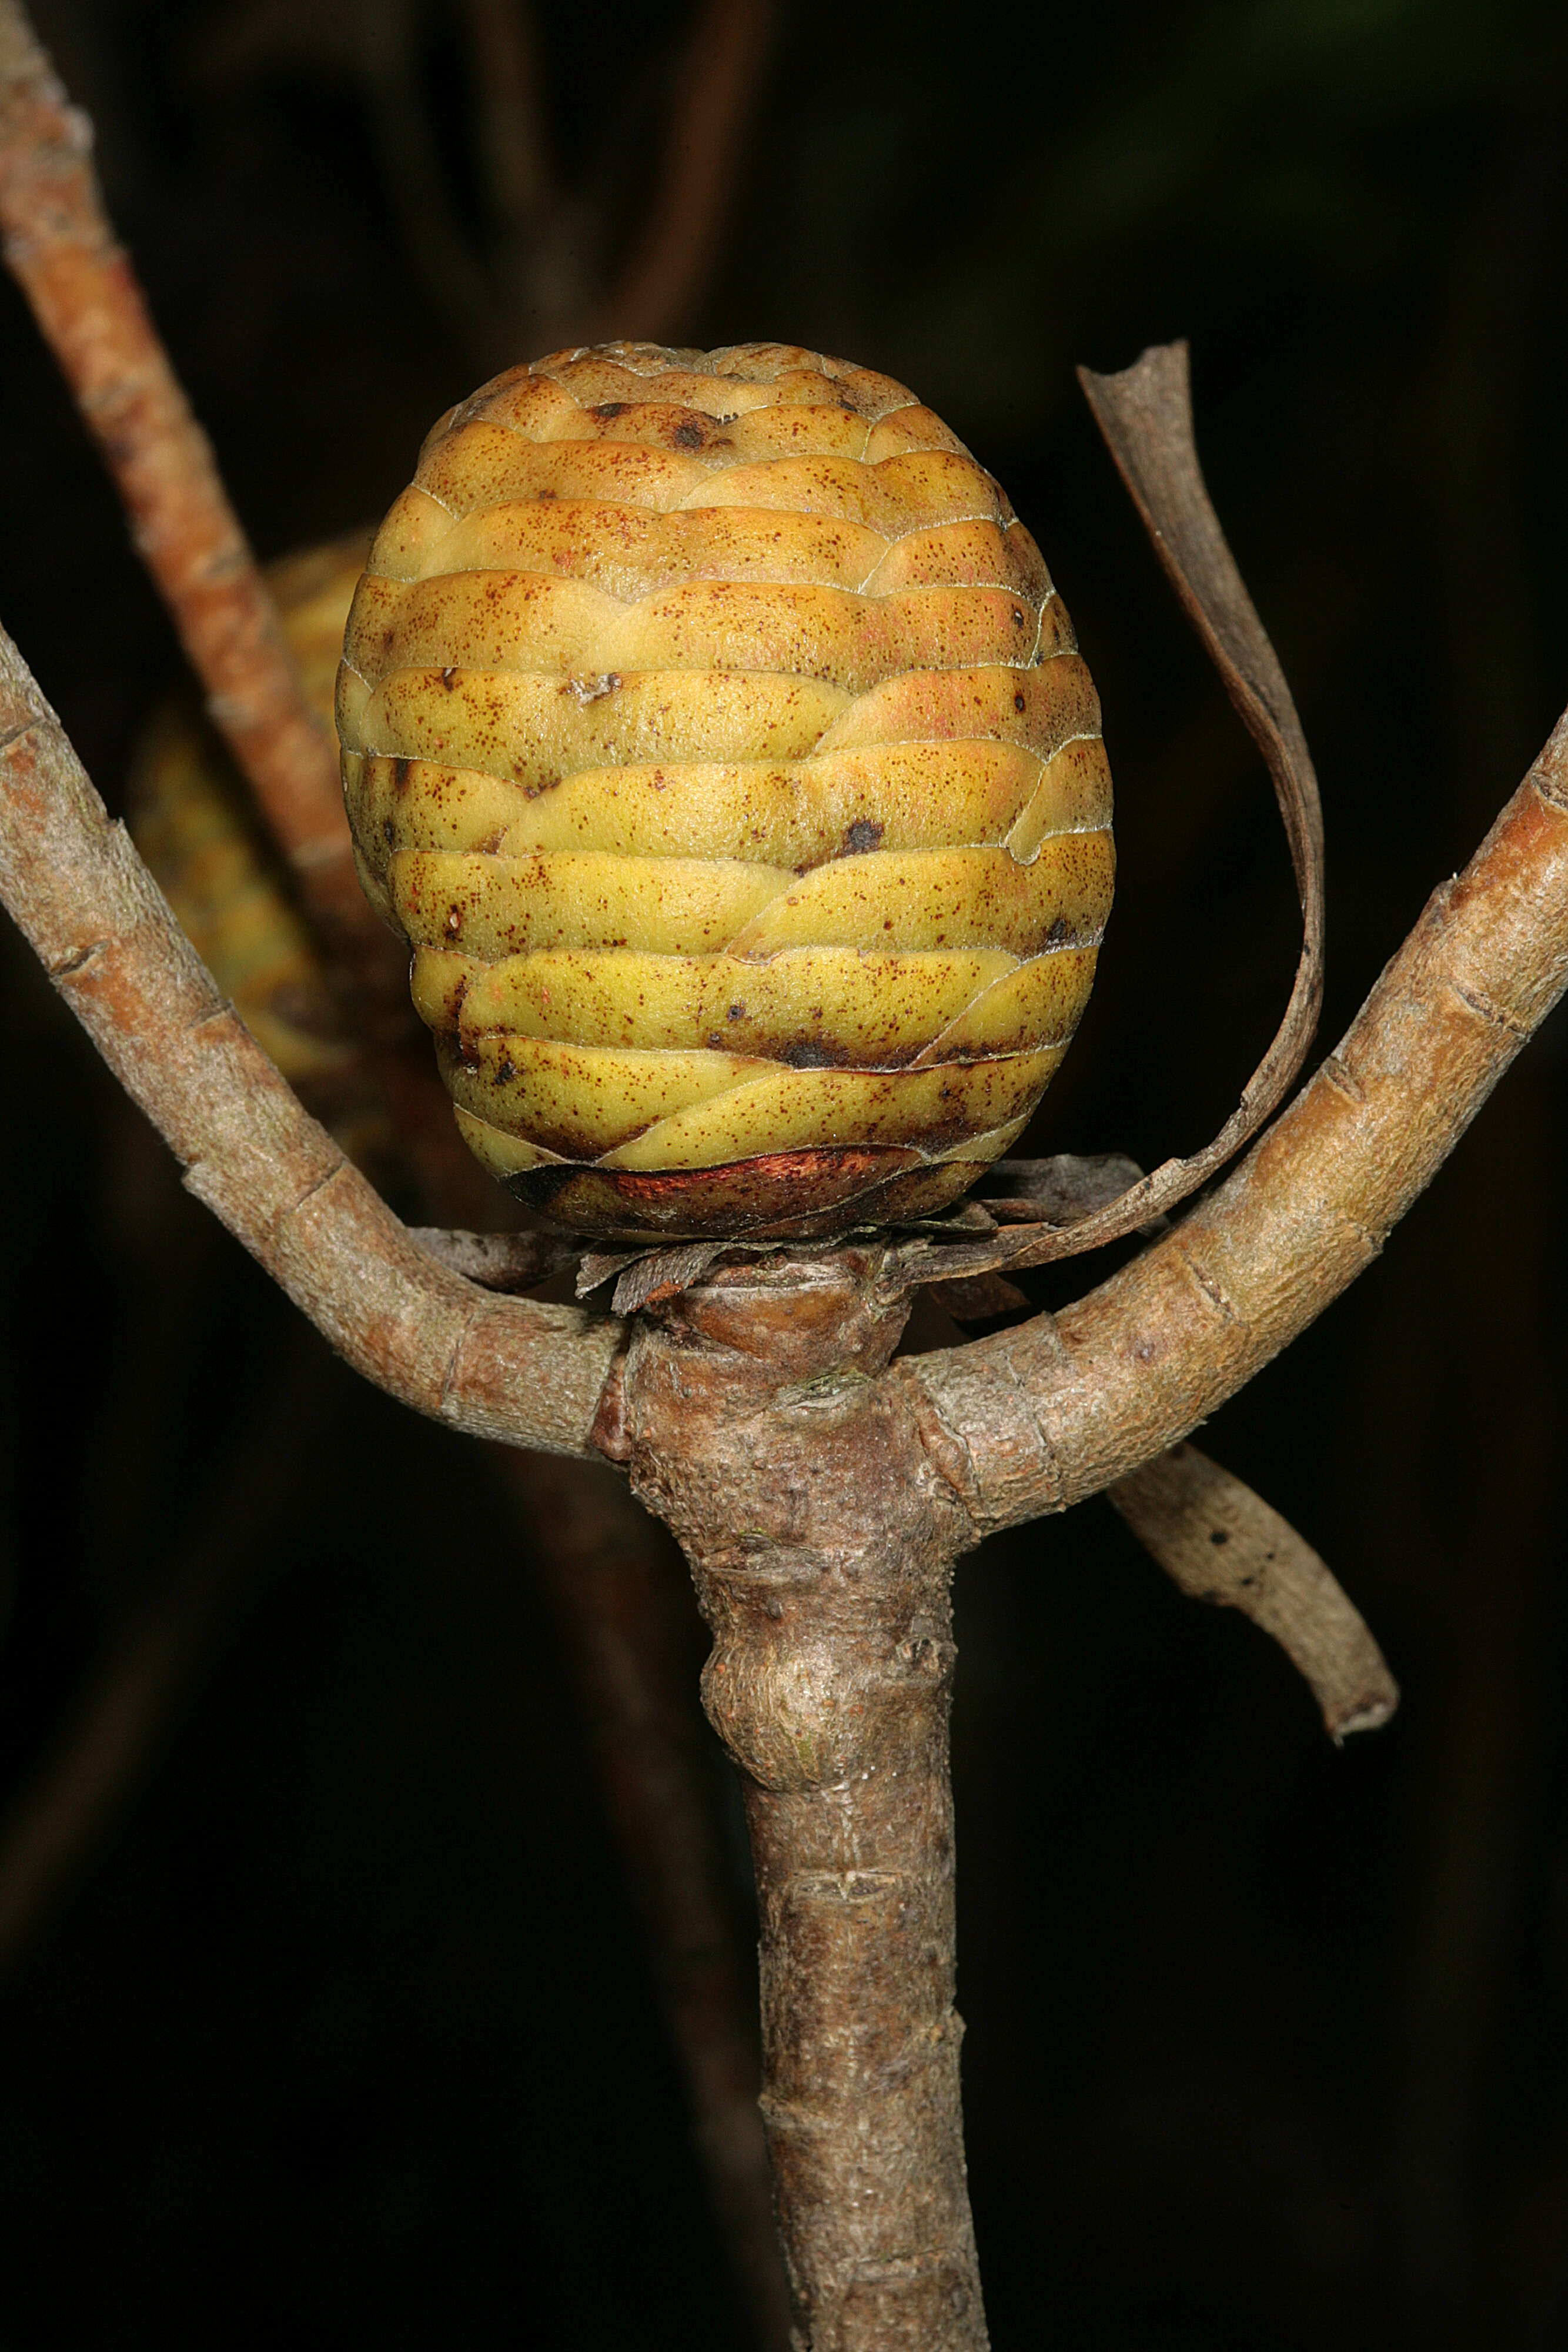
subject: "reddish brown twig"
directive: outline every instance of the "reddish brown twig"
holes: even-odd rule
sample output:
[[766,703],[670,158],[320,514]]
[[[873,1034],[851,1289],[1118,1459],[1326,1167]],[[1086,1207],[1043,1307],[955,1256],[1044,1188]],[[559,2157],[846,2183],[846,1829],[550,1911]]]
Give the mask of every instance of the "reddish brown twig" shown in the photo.
[[207,690],[209,711],[255,788],[270,826],[339,955],[355,969],[385,963],[386,942],[357,885],[333,747],[308,710],[246,538],[152,320],[128,256],[113,236],[90,158],[91,125],[68,101],[16,0],[0,0],[0,228],[5,255],[116,481],[141,554],[169,607],[185,650]]

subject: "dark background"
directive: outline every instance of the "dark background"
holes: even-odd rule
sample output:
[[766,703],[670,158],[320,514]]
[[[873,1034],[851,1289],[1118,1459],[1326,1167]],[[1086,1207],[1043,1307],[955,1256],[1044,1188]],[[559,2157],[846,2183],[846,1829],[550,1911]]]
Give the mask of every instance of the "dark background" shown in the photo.
[[[124,1683],[124,1799],[0,1979],[0,2339],[8,2345],[738,2347],[680,2102],[552,1621],[490,1461],[356,1384],[195,1204],[5,928],[0,1141],[0,1793],[24,1801],[103,1676]],[[1295,955],[1290,870],[1260,766],[1177,618],[1071,379],[1186,333],[1209,484],[1300,702],[1327,808],[1331,1044],[1439,879],[1463,862],[1544,737],[1568,689],[1568,10],[1507,0],[1110,0],[1073,12],[800,0],[781,16],[716,266],[679,339],[793,338],[910,380],[998,475],[1042,542],[1098,680],[1119,794],[1120,894],[1092,1008],[1034,1134],[1039,1150],[1190,1150],[1221,1122],[1279,1014]],[[1564,1065],[1563,1015],[1534,1043],[1380,1262],[1204,1439],[1317,1543],[1375,1625],[1406,1696],[1392,1728],[1334,1751],[1287,1664],[1250,1626],[1185,1604],[1098,1503],[961,1562],[956,1758],[970,2177],[996,2344],[1114,2352],[1560,2345],[1568,2340],[1568,1647],[1564,1643]],[[435,414],[507,358],[524,309],[457,303],[438,282],[377,71],[378,9],[322,0],[39,0],[39,27],[97,124],[109,199],[261,552],[353,526],[391,500]],[[0,284],[0,608],[113,806],[140,719],[177,658],[95,458],[10,283]],[[653,168],[685,11],[541,0],[534,17],[563,204],[546,226],[570,265],[613,273]],[[496,246],[470,161],[476,79],[461,0],[402,12],[456,232]],[[178,1703],[136,1737],[137,1643],[185,1643]]]

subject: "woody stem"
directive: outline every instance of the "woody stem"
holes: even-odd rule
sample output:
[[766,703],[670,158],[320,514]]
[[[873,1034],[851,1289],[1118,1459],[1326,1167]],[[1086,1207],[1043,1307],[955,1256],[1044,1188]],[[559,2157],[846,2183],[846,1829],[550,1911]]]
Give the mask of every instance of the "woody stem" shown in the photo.
[[744,1777],[762,1926],[763,2102],[799,2352],[980,2352],[987,2342],[966,2182],[959,2105],[952,1822],[946,1727],[954,1657],[947,1588],[957,1526],[936,1482],[885,1482],[885,1464],[907,1444],[903,1386],[875,1381],[897,1340],[904,1313],[878,1298],[880,1252],[851,1250],[727,1270],[640,1323],[625,1367],[625,1445],[636,1490],[680,1535],[716,1643],[704,1676],[704,1704]]

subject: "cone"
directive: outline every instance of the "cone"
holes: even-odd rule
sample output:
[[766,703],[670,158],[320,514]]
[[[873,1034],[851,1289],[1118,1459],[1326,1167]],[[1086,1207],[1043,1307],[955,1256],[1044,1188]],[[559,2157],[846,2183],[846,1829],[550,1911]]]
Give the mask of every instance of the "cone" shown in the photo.
[[1016,1139],[1061,1058],[1087,999],[1113,885],[1110,785],[1094,691],[1039,551],[997,485],[939,420],[890,379],[794,348],[757,344],[706,354],[614,344],[508,371],[440,421],[375,541],[349,622],[337,700],[348,805],[366,890],[413,948],[413,985],[467,1140],[483,1163],[528,1206],[574,1230],[609,1237],[800,1237],[938,1211]]

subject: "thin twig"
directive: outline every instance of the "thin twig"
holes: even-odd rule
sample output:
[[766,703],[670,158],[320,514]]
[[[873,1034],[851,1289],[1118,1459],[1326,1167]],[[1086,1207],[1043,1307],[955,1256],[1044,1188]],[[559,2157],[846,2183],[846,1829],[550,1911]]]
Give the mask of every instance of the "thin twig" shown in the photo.
[[386,942],[357,885],[332,743],[308,711],[248,544],[152,322],[128,256],[114,237],[90,158],[91,124],[68,100],[17,0],[0,0],[0,224],[5,261],[21,286],[119,488],[141,555],[169,608],[186,652],[207,690],[209,712],[254,786],[269,824],[337,952],[355,969],[385,963]]

